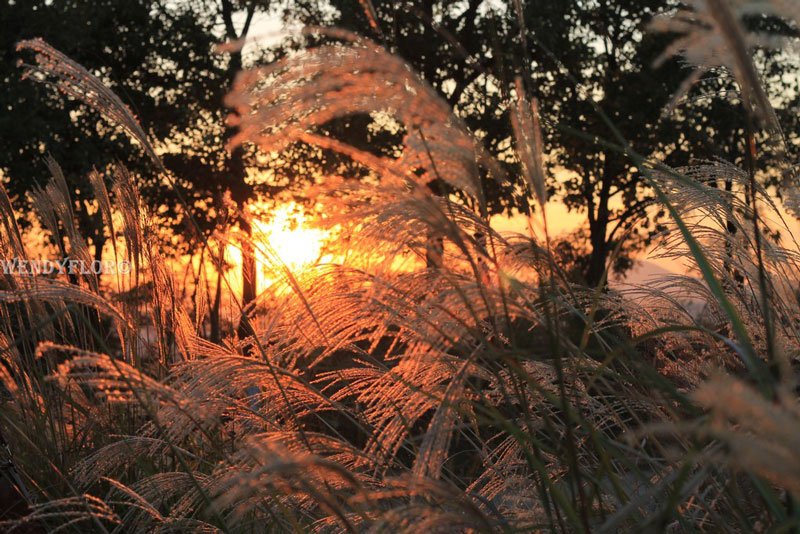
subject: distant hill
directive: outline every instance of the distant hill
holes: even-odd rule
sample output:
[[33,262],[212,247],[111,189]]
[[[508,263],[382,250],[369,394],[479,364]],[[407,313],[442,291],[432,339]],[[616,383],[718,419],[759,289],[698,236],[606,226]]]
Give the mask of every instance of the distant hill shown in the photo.
[[[683,274],[680,270],[672,270],[655,261],[649,260],[638,260],[634,268],[632,269],[622,277],[614,277],[609,281],[612,288],[622,288],[627,285],[638,286],[646,286],[665,277]],[[690,314],[696,317],[700,315],[705,307],[705,303],[702,299],[688,298],[684,296],[680,299]]]
[[610,281],[610,285],[614,286],[621,284],[631,284],[635,285],[644,284],[655,279],[667,276],[679,274],[679,272],[666,268],[660,263],[649,260],[637,260],[635,266],[622,277],[614,276]]

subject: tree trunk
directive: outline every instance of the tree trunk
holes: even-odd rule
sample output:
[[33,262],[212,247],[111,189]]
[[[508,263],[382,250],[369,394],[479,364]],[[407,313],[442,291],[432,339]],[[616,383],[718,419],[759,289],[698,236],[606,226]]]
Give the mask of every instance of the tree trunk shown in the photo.
[[102,230],[101,230],[93,236],[94,252],[93,256],[95,261],[100,262],[102,261],[102,255],[105,243],[107,239],[102,233]]
[[213,303],[210,310],[209,316],[211,332],[210,333],[210,338],[212,342],[219,343],[222,337],[221,332],[221,319],[220,315],[222,292],[222,288],[224,273],[223,268],[225,246],[221,243],[216,264],[217,268],[217,281]]
[[[437,270],[441,268],[443,264],[444,240],[442,236],[431,230],[427,234],[426,253],[426,267],[430,270]],[[442,197],[444,194],[444,188],[440,179],[436,178],[427,184],[429,190],[435,197]]]
[[[243,312],[248,305],[254,301],[256,296],[256,263],[252,238],[252,233],[250,223],[242,216],[239,221],[240,228],[243,234],[241,246],[242,262],[241,275],[242,273],[242,290],[241,303]],[[237,333],[240,339],[248,336],[254,333],[249,322],[243,313],[237,329]]]
[[[232,149],[227,170],[229,175],[231,196],[236,203],[240,211],[238,220],[242,236],[241,250],[242,256],[242,291],[240,303],[243,310],[256,298],[256,265],[252,239],[252,231],[250,223],[247,219],[245,211],[247,204],[252,198],[252,190],[246,183],[246,170],[244,160],[244,151],[241,146],[237,146]],[[233,5],[230,0],[221,0],[221,13],[226,31],[226,36],[231,40],[244,39],[247,35],[255,10],[256,2],[251,3],[247,9],[246,20],[241,31],[237,34],[233,21]],[[242,70],[243,64],[241,49],[230,52],[227,74],[229,85],[232,86],[236,75]],[[237,330],[240,339],[253,333],[248,320],[243,315]],[[235,133],[235,128],[226,127],[225,134],[225,141],[231,140]]]
[[615,174],[612,165],[604,165],[602,184],[597,203],[597,211],[595,217],[591,219],[589,227],[591,251],[585,275],[587,286],[592,287],[597,287],[602,284],[604,289],[608,280],[603,281],[603,277],[609,253],[609,244],[607,238],[610,213],[609,206],[611,183]]
[[589,258],[585,276],[586,282],[589,287],[597,287],[603,280],[603,275],[606,267],[606,263],[608,255],[608,244],[606,241],[605,236],[607,229],[607,221],[603,224],[599,219],[590,228],[590,236],[591,252]]

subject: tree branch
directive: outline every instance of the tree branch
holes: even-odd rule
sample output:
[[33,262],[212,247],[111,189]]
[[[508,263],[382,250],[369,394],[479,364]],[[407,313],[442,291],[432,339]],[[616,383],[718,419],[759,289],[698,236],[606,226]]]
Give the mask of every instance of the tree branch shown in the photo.
[[617,222],[609,234],[609,241],[613,240],[614,236],[618,230],[629,225],[630,218],[640,212],[644,212],[649,207],[654,204],[654,198],[650,197],[647,197],[636,202],[619,215],[613,219]]
[[247,36],[256,8],[256,0],[252,0],[247,9],[247,14],[245,23],[243,28],[239,36],[239,40]]
[[230,40],[236,40],[238,37],[236,33],[232,18],[233,11],[233,7],[230,0],[221,0],[221,13],[222,17],[225,27],[226,33],[226,37]]

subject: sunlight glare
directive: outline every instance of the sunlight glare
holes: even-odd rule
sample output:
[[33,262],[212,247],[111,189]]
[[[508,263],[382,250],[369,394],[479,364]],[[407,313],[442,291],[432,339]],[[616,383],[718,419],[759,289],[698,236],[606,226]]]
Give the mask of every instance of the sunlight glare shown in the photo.
[[256,257],[258,262],[261,287],[268,287],[275,278],[275,269],[283,265],[295,274],[319,260],[327,237],[326,230],[308,227],[308,216],[304,210],[294,203],[288,203],[279,206],[272,210],[267,220],[255,220],[253,241],[264,246],[257,245]]

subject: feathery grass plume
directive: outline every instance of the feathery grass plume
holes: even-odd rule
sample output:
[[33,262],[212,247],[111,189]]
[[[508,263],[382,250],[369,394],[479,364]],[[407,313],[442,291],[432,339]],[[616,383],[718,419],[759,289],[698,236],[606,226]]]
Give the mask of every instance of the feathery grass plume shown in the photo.
[[[755,486],[711,465],[730,436],[747,440],[762,429],[775,434],[774,448],[784,459],[794,436],[776,424],[791,422],[794,406],[780,397],[787,413],[759,418],[768,401],[740,395],[735,400],[701,388],[695,401],[737,424],[692,440],[674,426],[699,414],[687,393],[716,362],[727,364],[732,333],[694,318],[671,291],[675,285],[715,306],[716,294],[701,282],[672,278],[639,292],[639,303],[611,290],[603,295],[558,276],[557,256],[527,236],[496,232],[482,212],[431,194],[426,185],[435,177],[480,198],[476,169],[477,145],[445,103],[400,60],[371,42],[333,31],[349,43],[318,47],[241,75],[231,96],[241,130],[234,143],[251,141],[273,151],[299,141],[343,153],[381,179],[349,183],[332,179],[310,193],[328,208],[321,224],[341,232],[341,255],[293,274],[267,244],[260,247],[276,276],[253,307],[253,337],[219,345],[204,339],[194,323],[128,173],[117,165],[112,189],[124,226],[118,230],[136,267],[133,288],[142,299],[121,309],[95,289],[46,280],[0,291],[0,380],[7,384],[0,411],[14,457],[38,502],[18,525],[107,530],[242,532],[261,530],[537,531],[750,529],[758,519],[775,528],[794,520],[776,500],[746,502]],[[729,278],[728,292],[760,354],[764,345],[753,258],[752,207],[737,194],[748,178],[729,164],[713,162],[682,171],[682,180],[667,172],[656,181],[709,255],[713,276]],[[320,124],[351,113],[388,113],[405,127],[404,146],[396,158],[379,157],[318,133]],[[63,310],[76,303],[96,308],[126,329],[97,350],[70,329],[34,330],[41,317],[14,307],[21,299]],[[767,240],[762,246],[787,362],[797,353],[797,306],[790,299],[798,255]],[[538,114],[519,90],[513,126],[531,190],[543,206],[546,189]],[[70,193],[54,183],[37,194],[43,216],[57,233]],[[424,269],[425,240],[433,232],[446,237],[442,265],[434,277]],[[794,490],[775,474],[774,462],[752,459],[749,470]],[[684,237],[674,232],[666,238],[665,253],[686,256]],[[108,226],[110,207],[99,176],[90,177]],[[153,327],[157,340],[138,351],[139,328]],[[759,442],[736,442],[733,451],[749,459]],[[87,76],[68,64],[47,69],[60,76]],[[766,190],[758,186],[751,191],[775,214]],[[730,194],[710,185],[721,179],[735,184]],[[91,92],[96,107],[119,104]],[[669,431],[642,438],[649,424]],[[730,321],[724,310],[711,310],[715,322]],[[393,264],[400,253],[411,258],[405,267]],[[20,335],[19,323],[34,333]]]
[[746,1],[731,2],[727,0],[698,0],[689,2],[688,6],[677,11],[656,17],[651,24],[651,30],[673,33],[680,35],[655,61],[656,66],[675,55],[681,55],[702,71],[716,67],[725,67],[733,73],[741,90],[744,102],[750,113],[754,114],[770,132],[782,138],[782,133],[773,109],[763,88],[763,84],[748,52],[756,47],[780,48],[783,39],[774,36],[745,32],[740,23],[740,17],[749,12],[752,6]]
[[113,125],[120,127],[134,140],[138,143],[159,169],[163,167],[145,132],[131,111],[112,90],[85,68],[48,44],[44,40],[38,38],[17,42],[16,51],[33,51],[35,64],[19,63],[24,69],[23,77],[54,85],[64,95],[79,100],[104,117]]
[[121,524],[121,520],[110,505],[100,498],[89,494],[83,494],[49,501],[33,505],[30,514],[20,519],[1,521],[0,526],[5,528],[7,532],[26,532],[32,529],[36,530],[45,525],[56,525],[55,531],[90,529],[106,532]]
[[[691,187],[685,186],[668,173],[659,174],[658,178],[664,190],[674,204],[681,207],[678,213],[701,243],[715,275],[721,282],[736,306],[753,338],[759,341],[757,348],[766,352],[766,340],[762,334],[766,321],[761,308],[763,293],[758,274],[763,269],[776,326],[773,335],[781,342],[800,347],[800,333],[797,329],[798,312],[794,293],[800,282],[800,254],[791,232],[779,209],[763,186],[757,183],[753,184],[745,172],[726,162],[714,161],[679,170],[680,174],[693,181]],[[717,306],[716,299],[705,285],[694,283],[685,277],[681,279],[665,280],[667,284],[678,285],[684,297],[706,305],[704,320],[709,320],[712,328],[727,330],[727,321]],[[672,228],[659,244],[657,256],[674,260],[694,262],[678,233]],[[759,215],[762,236],[757,243],[754,237],[752,202],[747,195],[756,196],[763,207],[763,213]],[[773,238],[775,228],[788,241],[785,246]],[[763,262],[757,261],[757,248],[761,249]],[[718,183],[728,183],[731,187],[719,188]]]
[[[51,83],[65,95],[79,100],[106,118],[113,126],[120,127],[137,143],[141,146],[158,171],[165,174],[166,179],[176,193],[183,207],[188,207],[181,191],[169,175],[148,138],[146,133],[130,110],[112,90],[82,66],[40,39],[23,40],[17,44],[17,51],[32,51],[34,55],[35,65],[21,64],[25,68],[23,76],[44,83]],[[139,241],[132,235],[133,225],[127,220],[132,217],[131,213],[139,214],[138,209],[133,209],[133,203],[128,201],[128,207],[134,211],[123,210],[123,214],[126,218],[126,237],[129,245],[128,254],[132,256],[136,264],[135,275],[135,282],[138,286],[139,258]],[[125,170],[117,167],[116,184],[124,183],[126,188],[134,187],[132,181]],[[123,200],[131,198],[130,190],[121,191]],[[195,230],[205,239],[194,220],[190,218]],[[159,254],[153,257],[160,258]]]
[[517,97],[515,109],[511,117],[518,152],[522,160],[524,176],[542,211],[547,200],[546,182],[545,178],[542,134],[539,120],[538,103],[534,97],[529,103],[521,80],[518,76],[516,80],[516,89]]
[[27,254],[23,242],[22,235],[19,228],[16,223],[16,214],[6,191],[5,187],[0,187],[0,218],[2,219],[3,231],[3,248],[6,258],[14,257],[21,258],[27,258]]
[[[38,220],[54,240],[59,241],[61,234],[59,223],[52,201],[46,190],[38,186],[34,186],[28,194],[29,195],[32,207],[37,216]],[[62,249],[62,253],[67,252]]]
[[62,388],[67,388],[69,382],[73,381],[87,387],[96,396],[104,401],[127,403],[138,402],[136,390],[146,391],[148,396],[171,396],[171,390],[164,385],[125,363],[104,354],[95,353],[70,346],[44,342],[39,345],[37,352],[40,356],[55,350],[70,353],[71,357],[58,365],[51,378],[59,383]]
[[112,184],[112,190],[115,196],[118,208],[123,217],[123,229],[122,234],[125,240],[127,259],[134,263],[134,272],[138,273],[140,269],[140,263],[143,256],[145,247],[143,233],[143,211],[140,203],[138,191],[135,183],[130,174],[124,166],[118,164],[114,169],[114,176]]
[[281,504],[293,507],[300,518],[318,515],[313,508],[321,508],[340,521],[340,528],[352,531],[352,524],[345,514],[341,513],[342,501],[347,502],[357,495],[364,499],[370,498],[367,488],[370,484],[370,477],[349,471],[344,465],[330,459],[341,454],[349,448],[335,445],[330,439],[324,439],[325,447],[332,445],[333,456],[326,457],[313,454],[304,446],[286,448],[286,443],[292,439],[288,434],[274,436],[254,436],[247,440],[234,461],[234,468],[223,470],[214,485],[218,496],[215,504],[223,509],[234,508],[234,513],[246,517],[261,506],[278,508]]
[[[373,170],[386,179],[407,180],[424,185],[438,178],[477,197],[478,190],[475,142],[449,107],[428,84],[411,71],[405,62],[371,41],[348,33],[325,31],[325,33],[348,40],[349,44],[326,45],[306,50],[268,66],[243,72],[238,77],[225,102],[237,111],[230,120],[240,131],[230,142],[235,145],[246,141],[254,143],[266,150],[279,150],[297,141],[343,150],[355,161]],[[398,160],[377,157],[314,133],[313,129],[332,119],[356,113],[374,113],[387,112],[405,126],[404,149]],[[425,173],[411,173],[409,169],[417,169]]]
[[[93,258],[89,250],[88,245],[78,228],[73,207],[72,196],[63,173],[59,165],[51,156],[45,160],[53,178],[45,185],[44,194],[49,198],[49,208],[53,211],[52,218],[60,223],[60,229],[56,227],[56,232],[52,237],[61,245],[60,241],[65,237],[68,242],[68,248],[63,249],[65,256],[69,255],[70,259],[79,261],[81,265],[88,266],[92,264]],[[82,276],[92,288],[96,290],[98,286],[97,274],[88,269]]]
[[699,388],[693,395],[694,400],[711,413],[712,421],[708,428],[709,432],[728,447],[725,460],[731,468],[756,474],[789,491],[796,497],[800,497],[800,441],[799,420],[800,416],[795,395],[784,390],[777,403],[769,401],[742,381],[727,377],[718,377]]
[[[767,140],[779,156],[785,156],[787,148],[787,142],[750,53],[753,48],[780,49],[786,48],[789,38],[777,35],[745,31],[740,20],[747,15],[772,15],[797,24],[800,20],[798,8],[791,3],[780,0],[757,2],[742,0],[696,0],[675,12],[655,17],[650,29],[681,35],[659,57],[654,64],[657,66],[672,56],[683,55],[691,65],[696,65],[696,70],[682,86],[666,110],[671,111],[677,101],[688,93],[692,85],[703,77],[706,72],[713,71],[720,67],[732,73],[739,87],[743,104],[750,116],[762,126],[768,135]],[[792,215],[800,215],[800,183],[795,168],[782,157],[778,170],[784,177],[784,204]],[[756,158],[756,149],[753,140],[748,148]]]
[[[164,522],[164,518],[157,508],[148,502],[148,500],[133,489],[118,481],[108,478],[102,479],[111,486],[112,490],[116,490],[117,494],[121,496],[121,501],[129,500],[132,513],[127,514],[121,518],[121,523],[136,531],[144,531],[156,524]],[[150,521],[143,521],[138,518],[145,518]]]
[[95,310],[104,316],[114,319],[119,326],[132,327],[128,317],[104,296],[98,294],[91,290],[63,281],[41,277],[36,277],[29,287],[22,287],[12,291],[0,290],[0,303],[10,304],[15,303],[40,302],[49,304],[62,311],[68,305],[80,304]]

